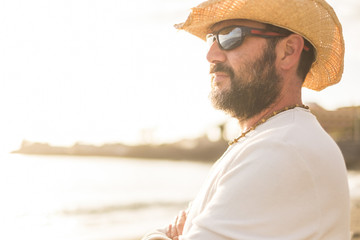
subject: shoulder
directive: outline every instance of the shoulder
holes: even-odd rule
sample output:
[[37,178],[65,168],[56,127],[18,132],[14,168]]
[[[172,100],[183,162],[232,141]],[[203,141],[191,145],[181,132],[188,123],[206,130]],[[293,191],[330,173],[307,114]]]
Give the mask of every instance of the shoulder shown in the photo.
[[296,154],[293,156],[302,156],[306,158],[313,156],[320,158],[335,157],[342,158],[340,150],[335,142],[324,130],[319,123],[314,115],[310,111],[302,109],[293,109],[293,110],[285,112],[274,117],[264,124],[259,126],[251,135],[238,145],[238,149],[252,152],[256,151],[257,154],[268,153],[279,154],[279,152],[285,154],[289,153]]
[[343,157],[338,147],[331,137],[326,133],[318,122],[315,116],[308,111],[300,109],[295,109],[279,115],[262,125],[250,134],[234,145],[229,153],[231,160],[228,166],[231,169],[240,167],[248,169],[253,168],[263,171],[270,169],[272,173],[277,173],[285,171],[295,175],[306,173],[312,175],[318,175],[318,172],[326,171],[331,173],[335,171],[343,173],[346,171]]

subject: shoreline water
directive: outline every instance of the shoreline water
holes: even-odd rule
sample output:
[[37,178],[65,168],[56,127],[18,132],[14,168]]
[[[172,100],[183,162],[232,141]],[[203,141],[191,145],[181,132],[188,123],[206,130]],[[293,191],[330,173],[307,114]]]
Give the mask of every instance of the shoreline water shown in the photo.
[[[0,222],[2,226],[7,226],[8,234],[0,233],[0,238],[15,240],[30,236],[37,239],[100,240],[123,240],[138,239],[147,232],[172,221],[179,210],[186,208],[187,203],[193,199],[198,191],[212,164],[187,161],[149,161],[142,159],[127,159],[95,157],[2,155],[0,161],[0,188],[2,193]],[[351,198],[351,230],[355,235],[353,240],[358,240],[360,236],[360,171],[349,171],[348,175]],[[182,179],[185,174],[190,180]]]

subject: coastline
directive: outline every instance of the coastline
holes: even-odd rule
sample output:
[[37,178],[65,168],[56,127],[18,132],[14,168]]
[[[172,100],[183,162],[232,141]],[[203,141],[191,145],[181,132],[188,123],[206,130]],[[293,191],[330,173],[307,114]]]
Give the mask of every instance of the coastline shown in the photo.
[[[35,155],[57,155],[80,156],[122,157],[131,158],[156,159],[187,160],[191,161],[214,162],[221,156],[228,146],[228,142],[223,139],[216,141],[211,141],[205,136],[193,139],[184,139],[177,142],[157,145],[153,144],[128,145],[120,143],[107,143],[99,146],[81,143],[76,143],[72,146],[53,146],[47,143],[32,142],[24,140],[19,149],[11,152],[11,153]],[[356,170],[360,171],[360,142],[354,141],[343,141],[337,143],[343,154],[348,171]]]

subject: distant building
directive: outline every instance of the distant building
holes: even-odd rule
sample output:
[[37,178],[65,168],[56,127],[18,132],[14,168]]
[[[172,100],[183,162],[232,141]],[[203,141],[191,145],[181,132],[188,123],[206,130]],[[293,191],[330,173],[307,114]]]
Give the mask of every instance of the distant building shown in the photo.
[[345,141],[360,142],[360,106],[346,107],[341,108],[331,111],[326,110],[317,104],[316,103],[308,104],[312,113],[315,115],[322,126],[334,139],[335,141],[340,142]]

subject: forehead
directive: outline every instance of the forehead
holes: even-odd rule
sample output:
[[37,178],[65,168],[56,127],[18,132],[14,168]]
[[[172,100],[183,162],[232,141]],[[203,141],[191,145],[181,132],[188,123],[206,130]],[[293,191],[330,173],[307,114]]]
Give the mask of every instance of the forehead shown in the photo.
[[216,23],[212,26],[210,28],[209,32],[215,32],[223,28],[230,26],[244,26],[257,28],[264,29],[266,25],[263,23],[258,22],[249,20],[239,19],[234,19],[232,20],[227,20]]

